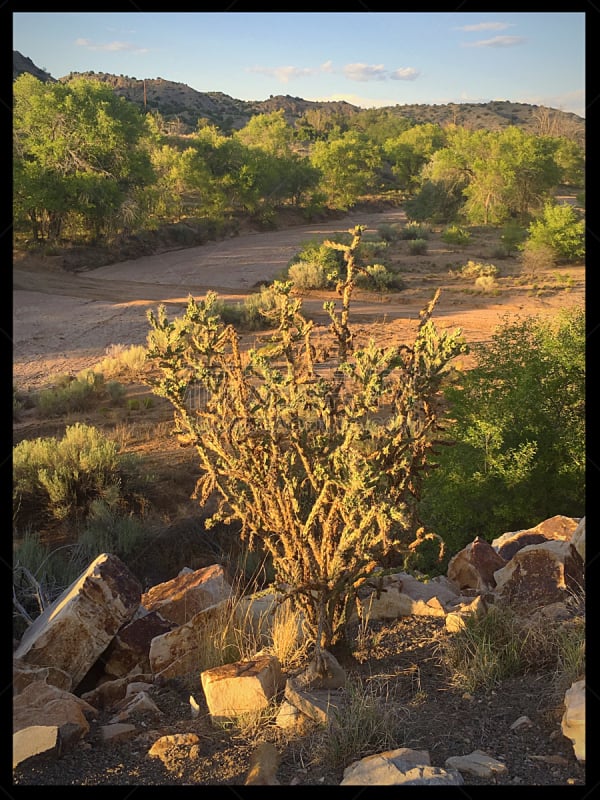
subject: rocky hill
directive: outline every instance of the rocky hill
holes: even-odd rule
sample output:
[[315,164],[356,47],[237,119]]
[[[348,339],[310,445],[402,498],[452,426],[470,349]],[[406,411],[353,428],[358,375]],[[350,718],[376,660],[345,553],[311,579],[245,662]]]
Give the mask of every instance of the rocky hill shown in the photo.
[[[204,118],[227,133],[244,126],[252,116],[282,109],[291,125],[308,111],[321,111],[328,115],[350,117],[364,110],[349,103],[341,101],[329,102],[310,101],[287,95],[272,96],[262,101],[242,101],[220,92],[199,92],[187,85],[162,78],[140,78],[91,71],[80,73],[72,72],[58,80],[64,82],[76,77],[84,77],[108,83],[119,94],[147,111],[156,110],[171,124],[173,132],[185,134],[195,131],[199,118]],[[525,132],[567,136],[584,146],[585,138],[585,120],[573,113],[530,104],[516,103],[505,100],[485,103],[413,104],[396,105],[385,108],[392,114],[406,117],[414,123],[456,124],[472,129],[497,130],[510,125],[520,126]],[[13,79],[23,72],[29,72],[42,80],[56,80],[17,51],[13,51]]]
[[41,81],[47,81],[56,82],[56,79],[52,77],[49,73],[36,66],[32,60],[27,57],[23,56],[20,52],[13,50],[13,80],[23,73],[29,73],[33,75]]

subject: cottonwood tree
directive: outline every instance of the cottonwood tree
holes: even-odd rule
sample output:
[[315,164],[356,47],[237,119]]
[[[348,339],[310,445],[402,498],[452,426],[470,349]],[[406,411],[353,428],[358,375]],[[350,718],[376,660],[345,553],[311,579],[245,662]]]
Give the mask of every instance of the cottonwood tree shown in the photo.
[[45,83],[28,74],[23,74],[13,82],[13,144],[14,212],[17,223],[30,226],[34,238],[58,239],[67,220],[79,225],[96,237],[106,233],[120,224],[122,215],[127,215],[141,188],[154,180],[148,153],[148,129],[143,117],[133,104],[116,95],[110,87],[93,80],[79,78],[63,83]]
[[350,321],[351,297],[358,268],[354,259],[364,228],[356,226],[349,244],[327,243],[343,253],[347,271],[337,287],[342,308],[331,302],[324,304],[331,321],[329,354],[316,347],[316,325],[302,314],[301,301],[292,295],[290,283],[275,283],[277,328],[265,345],[243,353],[237,331],[220,320],[216,294],[210,291],[201,301],[190,298],[184,315],[168,321],[164,306],[149,312],[148,357],[156,367],[149,381],[155,393],[168,399],[174,407],[176,430],[194,444],[203,470],[194,494],[203,505],[215,492],[221,502],[212,522],[241,522],[241,535],[252,547],[257,541],[271,555],[278,587],[304,617],[307,631],[314,645],[316,666],[323,668],[322,651],[341,638],[357,591],[388,553],[406,547],[411,540],[413,512],[440,420],[435,402],[448,363],[466,347],[459,331],[438,333],[431,319],[438,292],[422,312],[413,344],[380,347],[372,341],[358,348]]

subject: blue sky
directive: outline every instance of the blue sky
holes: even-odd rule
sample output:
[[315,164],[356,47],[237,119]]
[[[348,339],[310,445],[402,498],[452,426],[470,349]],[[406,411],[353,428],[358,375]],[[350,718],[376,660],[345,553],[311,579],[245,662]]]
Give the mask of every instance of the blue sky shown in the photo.
[[72,72],[93,70],[142,78],[158,77],[186,84],[201,92],[218,91],[242,100],[265,100],[271,95],[286,94],[310,100],[344,100],[365,108],[400,104],[482,103],[497,99],[544,105],[585,116],[585,12],[577,12],[359,12],[31,12],[13,13],[13,47],[57,79]]

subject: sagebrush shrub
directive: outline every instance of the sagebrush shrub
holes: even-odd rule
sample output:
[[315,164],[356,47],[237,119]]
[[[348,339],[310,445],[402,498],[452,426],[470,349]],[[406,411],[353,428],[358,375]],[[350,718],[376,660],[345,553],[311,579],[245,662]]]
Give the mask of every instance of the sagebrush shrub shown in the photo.
[[458,225],[454,224],[447,227],[442,233],[441,238],[447,244],[462,246],[468,244],[471,238],[471,234],[464,228]]
[[100,361],[95,367],[95,371],[101,374],[106,378],[112,378],[124,376],[133,377],[139,376],[147,366],[146,361],[146,348],[138,345],[134,345],[127,347],[121,344],[116,344],[107,348],[105,358]]
[[321,262],[311,261],[300,261],[290,265],[288,272],[289,278],[293,283],[294,287],[299,290],[323,289],[328,287],[331,283],[331,270],[329,266]]
[[417,238],[408,241],[408,250],[411,255],[421,255],[426,253],[428,249],[428,243],[426,239],[421,238]]
[[59,519],[87,514],[91,501],[101,496],[112,487],[120,487],[126,482],[130,468],[135,466],[130,457],[123,459],[119,454],[117,445],[96,428],[82,423],[78,423],[67,427],[62,440],[52,437],[21,441],[13,449],[13,514],[15,520],[23,516],[39,515]]
[[408,222],[400,231],[400,238],[406,240],[427,239],[429,238],[431,229],[429,225],[412,220]]

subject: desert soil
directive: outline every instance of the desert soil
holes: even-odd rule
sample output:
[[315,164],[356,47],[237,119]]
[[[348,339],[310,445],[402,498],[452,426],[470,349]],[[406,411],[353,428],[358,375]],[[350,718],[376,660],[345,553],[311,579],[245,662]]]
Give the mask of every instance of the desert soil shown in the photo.
[[[15,255],[13,270],[13,385],[21,391],[40,389],[58,373],[74,373],[98,363],[111,345],[145,344],[149,327],[145,312],[164,302],[171,317],[183,311],[190,294],[200,298],[211,288],[226,300],[241,300],[262,283],[277,277],[304,243],[363,225],[373,234],[381,223],[404,222],[404,212],[398,208],[266,232],[247,232],[226,240],[188,249],[174,250],[90,270],[64,271],[60,255],[42,259]],[[494,779],[466,777],[466,785],[585,785],[585,766],[576,761],[571,742],[561,735],[562,698],[551,692],[551,676],[544,673],[516,677],[492,691],[481,691],[472,696],[451,685],[436,660],[436,647],[444,633],[442,620],[413,617],[373,626],[366,640],[354,631],[349,649],[337,655],[347,671],[376,686],[396,708],[402,731],[396,745],[429,750],[432,765],[443,767],[446,758],[480,749],[507,764],[507,773]],[[410,342],[420,311],[439,287],[442,293],[433,318],[439,328],[461,328],[468,343],[487,341],[504,318],[531,315],[551,317],[564,308],[584,303],[585,279],[584,266],[555,267],[524,281],[517,258],[494,261],[492,253],[497,240],[484,231],[476,232],[467,248],[450,248],[441,241],[438,231],[432,235],[426,255],[411,256],[404,241],[391,254],[392,266],[401,270],[407,287],[398,293],[356,293],[352,306],[357,338],[372,336],[380,343]],[[153,733],[116,746],[101,744],[99,727],[106,715],[97,720],[82,745],[59,760],[40,758],[13,772],[13,784],[62,785],[241,785],[256,738],[232,728],[221,732],[211,727],[204,707],[199,718],[190,718],[189,693],[203,703],[198,675],[159,689],[155,697],[163,716],[138,720],[141,729]],[[126,450],[140,454],[151,464],[154,476],[151,504],[164,523],[156,538],[162,564],[149,561],[143,578],[148,585],[174,577],[183,566],[203,567],[216,557],[209,549],[202,560],[190,541],[197,540],[198,509],[190,497],[197,475],[193,449],[179,447],[170,432],[172,416],[166,402],[158,399],[153,407],[138,411],[100,410],[82,415],[86,422],[112,429]],[[258,735],[273,741],[282,755],[278,777],[283,785],[339,784],[344,770],[324,759],[314,732],[289,734],[269,724]],[[175,753],[168,765],[146,755],[149,746],[161,733],[196,731],[202,740],[197,760]],[[13,440],[57,434],[76,418],[42,420],[33,408],[26,408],[13,423]],[[473,283],[449,273],[470,260],[497,264],[501,270],[497,294],[475,292]],[[322,309],[324,299],[337,299],[335,294],[308,292],[303,298],[305,314],[327,325]],[[511,724],[524,714],[532,724],[513,730]],[[129,395],[148,394],[147,386],[131,385]],[[259,333],[245,335],[250,345]]]
[[[145,344],[149,327],[145,312],[163,302],[172,317],[183,310],[189,296],[203,296],[211,288],[226,300],[242,300],[261,283],[276,278],[305,242],[348,230],[358,224],[366,226],[366,233],[374,233],[381,223],[405,222],[405,214],[400,208],[384,212],[357,214],[323,224],[301,225],[277,231],[248,233],[222,241],[158,254],[77,273],[65,271],[58,263],[60,256],[37,259],[16,257],[13,272],[13,343],[14,383],[21,388],[40,388],[52,374],[75,372],[97,363],[111,344]],[[468,259],[490,262],[490,243],[484,236],[476,237],[468,248],[450,248],[437,237],[431,240],[427,255],[409,256],[405,250],[398,260],[406,280],[406,290],[392,294],[356,293],[353,304],[353,318],[357,324],[368,322],[370,331],[379,340],[391,342],[405,341],[415,329],[419,311],[438,287],[442,290],[434,318],[440,328],[461,328],[468,342],[487,340],[504,315],[551,315],[568,305],[583,302],[584,267],[562,269],[575,277],[575,286],[568,295],[551,276],[552,290],[545,291],[528,284],[514,286],[510,277],[519,271],[514,258],[498,262],[506,277],[500,280],[500,295],[464,292],[474,284],[450,278],[448,265],[464,265]],[[304,312],[327,323],[322,307],[326,294],[313,292],[304,298]]]

